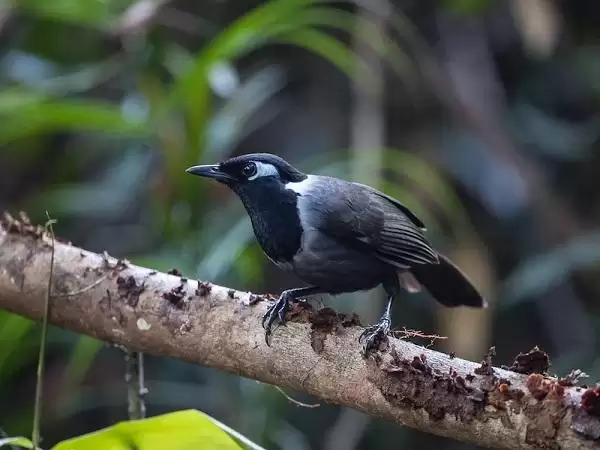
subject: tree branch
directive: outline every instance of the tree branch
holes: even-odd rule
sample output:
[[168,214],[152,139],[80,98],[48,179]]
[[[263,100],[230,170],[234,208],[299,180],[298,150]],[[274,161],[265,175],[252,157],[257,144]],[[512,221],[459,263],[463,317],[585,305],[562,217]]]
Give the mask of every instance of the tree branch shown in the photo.
[[[541,374],[524,375],[491,366],[489,361],[478,364],[433,351],[399,339],[390,338],[386,348],[364,359],[357,341],[362,329],[356,316],[347,316],[325,308],[317,312],[304,303],[292,308],[289,325],[275,329],[270,348],[266,345],[260,319],[268,306],[265,298],[136,266],[125,261],[89,252],[68,244],[56,242],[50,322],[58,326],[151,354],[167,356],[220,369],[267,383],[317,396],[328,402],[348,406],[380,418],[435,434],[494,448],[554,448],[587,449],[598,448],[600,436],[600,418],[589,413],[600,414],[600,402],[592,389],[586,390]],[[38,320],[42,315],[47,287],[51,244],[43,229],[6,216],[0,229],[0,308]]]

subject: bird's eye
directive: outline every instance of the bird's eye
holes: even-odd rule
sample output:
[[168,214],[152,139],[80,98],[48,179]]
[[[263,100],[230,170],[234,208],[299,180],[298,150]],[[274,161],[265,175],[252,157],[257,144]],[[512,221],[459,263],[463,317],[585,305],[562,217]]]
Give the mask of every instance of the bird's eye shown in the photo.
[[257,170],[256,164],[251,162],[244,166],[242,170],[242,174],[247,178],[251,177],[256,174]]

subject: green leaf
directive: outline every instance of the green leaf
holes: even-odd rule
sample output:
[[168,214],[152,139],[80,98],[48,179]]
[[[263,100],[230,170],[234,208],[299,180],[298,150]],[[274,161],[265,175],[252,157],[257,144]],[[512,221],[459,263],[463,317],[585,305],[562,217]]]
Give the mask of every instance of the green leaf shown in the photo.
[[99,26],[103,27],[107,26],[116,15],[119,2],[103,0],[54,0],[50,2],[45,0],[24,0],[16,3],[19,9],[28,14],[43,18],[71,23],[78,25]]
[[52,450],[128,450],[135,448],[142,450],[164,449],[179,450],[211,449],[230,450],[239,450],[243,448],[209,416],[197,410],[185,410],[145,419],[118,423],[110,427],[88,434],[64,441],[56,445]]
[[18,446],[23,448],[34,449],[33,445],[30,440],[24,437],[11,437],[7,438],[0,438],[0,447],[11,445],[9,446]]
[[8,91],[0,93],[0,145],[8,143],[24,137],[55,131],[75,130],[138,135],[150,132],[150,127],[146,127],[144,120],[126,118],[117,106],[102,102],[66,100],[53,100],[36,93]]
[[[195,160],[204,142],[207,122],[210,115],[212,100],[208,82],[209,74],[219,62],[233,60],[284,35],[286,42],[293,44],[300,44],[327,57],[334,57],[331,61],[339,67],[348,67],[347,57],[340,50],[341,44],[329,40],[325,34],[317,36],[306,31],[319,32],[315,29],[302,29],[298,35],[295,31],[302,27],[297,20],[299,14],[306,10],[312,4],[317,2],[313,0],[273,0],[254,9],[232,23],[201,51],[187,70],[178,77],[170,95],[169,105],[183,104],[186,111],[190,158]],[[301,37],[307,37],[310,42],[304,42]],[[325,46],[322,50],[319,45]]]
[[117,75],[123,67],[122,57],[119,55],[107,58],[100,61],[80,66],[71,71],[48,78],[39,81],[37,85],[43,91],[58,97],[63,96],[86,92]]
[[[362,37],[368,45],[384,59],[389,62],[392,69],[399,74],[403,74],[408,66],[408,58],[398,44],[384,32],[378,29],[376,25],[370,22],[363,23],[363,28],[359,29],[357,27],[356,15],[348,11],[344,11],[326,7],[312,7],[296,14],[291,23],[287,25],[290,30],[288,34],[292,34],[292,39],[294,39],[294,29],[303,29],[310,28],[315,30],[317,26],[328,27],[337,30],[345,31],[350,35],[354,34],[358,31],[362,32]],[[323,53],[317,48],[315,50],[317,54]],[[344,47],[345,52],[349,51],[348,47]],[[331,58],[330,62],[335,62]]]
[[353,52],[337,40],[320,31],[309,28],[303,28],[290,33],[279,36],[277,40],[298,46],[309,50],[335,65],[347,75],[353,77],[355,73],[356,66],[360,61]]

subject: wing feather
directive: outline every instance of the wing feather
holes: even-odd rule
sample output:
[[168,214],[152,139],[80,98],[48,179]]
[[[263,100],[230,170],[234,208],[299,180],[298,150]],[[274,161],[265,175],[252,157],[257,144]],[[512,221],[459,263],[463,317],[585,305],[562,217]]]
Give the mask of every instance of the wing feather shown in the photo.
[[364,188],[374,194],[390,203],[402,212],[411,223],[417,227],[422,230],[427,230],[424,224],[408,207],[398,200],[386,194],[375,189],[370,186],[354,182],[352,183],[356,185]]
[[[402,269],[422,264],[435,264],[439,262],[437,252],[431,247],[423,233],[424,225],[408,208],[396,200],[367,186],[329,178],[330,187],[323,191],[322,206],[327,203],[328,207],[318,228],[324,233],[344,244],[363,252],[372,254],[382,261]],[[330,198],[325,199],[325,191],[329,197],[333,196],[337,197],[335,202],[329,202]]]
[[398,259],[404,265],[437,263],[438,259],[436,253],[425,239],[424,236],[418,236],[413,233],[414,230],[393,228],[392,231],[385,224],[381,234],[381,243],[376,250],[376,254],[380,254],[384,256]]

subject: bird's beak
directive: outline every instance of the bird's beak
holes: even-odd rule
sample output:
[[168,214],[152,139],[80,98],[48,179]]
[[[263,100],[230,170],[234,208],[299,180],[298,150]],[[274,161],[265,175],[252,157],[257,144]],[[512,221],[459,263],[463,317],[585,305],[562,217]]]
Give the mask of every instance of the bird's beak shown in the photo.
[[229,174],[225,173],[220,170],[218,165],[196,165],[198,166],[193,166],[186,169],[186,172],[191,174],[214,179],[223,182],[231,181],[234,179]]

